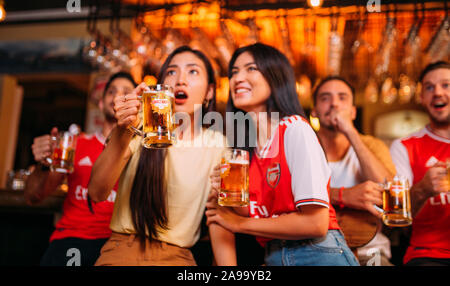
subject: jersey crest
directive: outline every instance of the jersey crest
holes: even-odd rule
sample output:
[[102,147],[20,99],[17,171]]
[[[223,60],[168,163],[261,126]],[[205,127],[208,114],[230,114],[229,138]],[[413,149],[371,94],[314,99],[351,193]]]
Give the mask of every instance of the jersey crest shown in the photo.
[[276,188],[280,180],[281,175],[281,171],[280,164],[278,163],[274,163],[267,169],[266,176],[266,180],[268,184],[271,188]]

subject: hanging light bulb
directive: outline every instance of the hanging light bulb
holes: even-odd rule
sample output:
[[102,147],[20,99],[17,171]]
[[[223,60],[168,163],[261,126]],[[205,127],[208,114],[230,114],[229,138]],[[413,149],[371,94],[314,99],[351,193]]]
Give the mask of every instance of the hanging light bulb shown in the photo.
[[323,0],[308,0],[307,2],[310,7],[312,8],[316,8],[321,6],[323,2]]
[[0,22],[4,21],[6,17],[6,12],[4,8],[4,1],[2,0],[0,0]]

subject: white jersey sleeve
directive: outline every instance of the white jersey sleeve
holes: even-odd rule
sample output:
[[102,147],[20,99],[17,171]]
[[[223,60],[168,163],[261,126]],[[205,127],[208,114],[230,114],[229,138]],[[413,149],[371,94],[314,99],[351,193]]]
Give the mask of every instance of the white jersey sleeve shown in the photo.
[[397,139],[391,144],[390,151],[393,162],[396,168],[397,174],[400,175],[406,176],[406,177],[409,181],[410,185],[412,184],[414,177],[413,179],[413,174],[408,154],[406,147],[402,144],[400,139]]
[[298,120],[286,127],[284,135],[284,146],[287,163],[291,176],[291,183],[294,200],[297,207],[309,204],[315,204],[329,207],[329,196],[327,187],[330,179],[331,172],[327,163],[325,155],[316,135],[311,126],[302,120]]

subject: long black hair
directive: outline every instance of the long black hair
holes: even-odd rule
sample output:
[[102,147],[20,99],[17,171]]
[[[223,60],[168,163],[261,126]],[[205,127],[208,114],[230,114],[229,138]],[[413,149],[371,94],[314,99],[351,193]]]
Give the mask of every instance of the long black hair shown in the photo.
[[[165,160],[167,151],[164,149],[152,149],[142,148],[135,177],[130,196],[130,207],[134,228],[141,243],[141,247],[145,247],[145,242],[147,238],[151,241],[158,238],[158,228],[163,229],[168,229],[167,208],[167,200],[165,176]],[[203,115],[210,111],[214,111],[216,103],[215,96],[216,85],[213,68],[209,60],[201,51],[195,50],[187,46],[181,46],[169,55],[162,66],[158,79],[158,83],[163,83],[166,76],[167,69],[172,60],[175,55],[186,52],[190,52],[196,56],[204,63],[207,73],[208,87],[212,86],[214,93],[212,98],[208,103],[204,104],[202,109]]]
[[[275,48],[261,43],[257,43],[250,45],[239,48],[235,51],[230,61],[228,69],[228,78],[231,79],[233,67],[236,60],[240,55],[246,52],[251,54],[257,67],[269,85],[271,90],[270,96],[266,102],[266,109],[269,117],[272,112],[278,112],[280,118],[293,115],[298,115],[305,117],[304,110],[300,104],[296,90],[296,83],[294,71],[285,55]],[[249,138],[250,131],[253,127],[253,134],[257,134],[252,121],[248,121],[248,125],[244,126],[245,132],[245,145],[242,149],[249,151],[251,157],[257,142],[249,142],[257,138]],[[236,122],[230,122],[227,120],[226,124],[235,124],[234,134],[227,134],[230,146],[237,146],[236,138],[238,130],[243,130],[236,127]],[[235,114],[239,112],[246,113],[234,105],[230,89],[229,98],[227,104],[227,111]],[[233,136],[231,140],[229,136]]]

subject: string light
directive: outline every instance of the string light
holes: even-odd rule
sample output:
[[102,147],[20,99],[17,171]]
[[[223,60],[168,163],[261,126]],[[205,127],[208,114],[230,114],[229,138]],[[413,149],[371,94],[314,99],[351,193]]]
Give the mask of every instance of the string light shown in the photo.
[[312,7],[314,8],[319,7],[322,5],[322,0],[308,0],[308,4]]
[[307,2],[310,7],[315,8],[320,7],[322,5],[323,1],[321,0],[308,0]]
[[1,23],[4,19],[5,21],[6,16],[6,12],[4,8],[4,1],[2,0],[0,0],[0,21]]
[[316,132],[319,131],[320,127],[319,118],[315,117],[314,118],[311,114],[310,117],[309,116],[311,126]]

